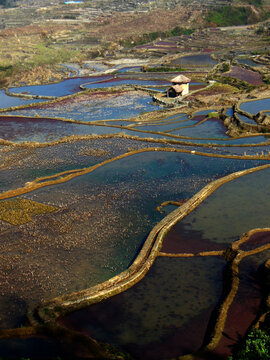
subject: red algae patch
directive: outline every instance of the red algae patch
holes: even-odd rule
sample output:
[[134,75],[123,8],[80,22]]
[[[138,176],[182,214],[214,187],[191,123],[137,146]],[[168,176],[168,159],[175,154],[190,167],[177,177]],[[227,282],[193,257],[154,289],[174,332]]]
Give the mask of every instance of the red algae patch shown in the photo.
[[197,92],[194,94],[191,93],[189,97],[190,98],[195,98],[198,96],[209,96],[213,95],[226,94],[236,92],[238,91],[237,88],[227,84],[214,84],[214,85],[206,89],[202,89],[202,90]]
[[[210,307],[194,318],[186,324],[180,329],[176,329],[172,327],[170,335],[162,337],[160,342],[153,342],[139,348],[134,344],[129,344],[126,350],[131,352],[136,358],[141,359],[155,360],[160,359],[168,359],[174,357],[180,356],[194,352],[195,349],[199,349],[202,345],[202,340],[206,331],[208,324],[209,319],[214,308]],[[164,344],[168,344],[168,346],[164,346]]]
[[240,282],[238,291],[232,304],[229,309],[227,318],[220,342],[213,352],[216,358],[227,360],[231,354],[232,346],[240,339],[244,337],[247,331],[254,321],[255,320],[259,310],[261,301],[261,292],[259,284],[256,281],[254,275],[256,272],[255,266],[250,264],[249,258],[240,265]]
[[247,241],[240,246],[241,250],[245,250],[244,251],[253,249],[255,247],[262,246],[270,243],[270,232],[268,231],[260,231],[262,232],[257,232],[251,235]]
[[206,115],[196,115],[191,119],[199,122],[205,119],[206,117]]
[[205,85],[203,84],[195,84],[197,85],[190,84],[190,91],[199,90],[200,89],[204,89],[205,87]]
[[253,85],[262,85],[263,83],[261,75],[257,72],[250,70],[245,69],[239,66],[232,66],[230,72],[227,73],[222,76],[228,76],[236,78],[242,81],[245,81]]
[[197,253],[201,252],[210,251],[225,250],[229,244],[220,244],[212,242],[207,239],[204,239],[202,233],[198,231],[193,230],[193,231],[185,229],[185,225],[180,224],[182,223],[177,223],[169,232],[165,237],[163,242],[163,246],[160,252],[167,253]]

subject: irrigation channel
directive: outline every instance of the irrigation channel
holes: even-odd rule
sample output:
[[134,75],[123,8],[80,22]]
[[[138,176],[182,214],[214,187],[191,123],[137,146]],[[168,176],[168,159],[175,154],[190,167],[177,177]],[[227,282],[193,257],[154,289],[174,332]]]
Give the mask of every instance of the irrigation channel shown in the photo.
[[[122,359],[125,352],[135,359],[227,359],[233,346],[262,315],[263,286],[257,274],[270,257],[270,232],[269,213],[270,139],[268,135],[254,132],[248,136],[230,138],[220,116],[220,109],[190,109],[182,104],[177,108],[164,108],[152,102],[152,95],[165,89],[169,81],[144,76],[136,67],[130,67],[129,72],[121,70],[116,74],[69,78],[57,84],[11,88],[0,93],[0,254],[0,357],[10,359],[26,358],[35,359],[74,358]],[[253,114],[270,111],[269,99],[244,102],[238,110],[242,121],[250,125]],[[207,85],[193,82],[191,87],[204,89]],[[233,110],[229,107],[225,110],[230,117]]]

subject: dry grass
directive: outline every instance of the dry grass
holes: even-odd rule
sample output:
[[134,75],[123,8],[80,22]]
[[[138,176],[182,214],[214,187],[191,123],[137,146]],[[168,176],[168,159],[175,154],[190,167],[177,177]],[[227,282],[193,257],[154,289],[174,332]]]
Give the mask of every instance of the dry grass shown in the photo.
[[[60,80],[65,76],[64,72],[57,70],[56,65],[63,62],[81,59],[79,53],[70,47],[66,45],[61,44],[62,39],[66,37],[72,37],[77,28],[72,28],[47,25],[48,26],[28,26],[20,28],[11,29],[7,29],[0,31],[0,79],[5,80],[7,85],[11,83],[16,84],[23,82],[30,84],[37,84]],[[57,42],[61,43],[56,46]]]
[[0,202],[0,219],[13,225],[21,225],[30,222],[34,216],[53,212],[57,210],[57,208],[52,206],[25,199],[21,199],[13,199],[7,200]]

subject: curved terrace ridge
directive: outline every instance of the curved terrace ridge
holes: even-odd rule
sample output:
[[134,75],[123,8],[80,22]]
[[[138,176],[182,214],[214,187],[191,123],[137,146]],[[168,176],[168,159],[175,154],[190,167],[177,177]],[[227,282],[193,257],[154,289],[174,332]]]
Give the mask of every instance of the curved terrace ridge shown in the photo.
[[[259,171],[270,168],[270,164],[264,165],[233,173],[216,180],[207,185],[185,203],[168,215],[155,226],[149,234],[138,256],[129,268],[116,276],[102,283],[95,286],[78,292],[74,292],[68,295],[63,295],[42,303],[35,309],[29,309],[28,316],[31,326],[26,328],[5,330],[0,331],[0,338],[4,338],[22,336],[30,336],[40,331],[44,325],[60,330],[62,327],[57,324],[57,319],[61,316],[73,311],[78,310],[95,303],[100,302],[108,298],[127,290],[141,280],[147,273],[158,256],[172,256],[172,254],[165,254],[160,252],[164,238],[167,233],[173,226],[196,208],[206,199],[222,185],[243,176]],[[230,248],[224,251],[212,251],[195,254],[188,253],[178,254],[174,254],[174,256],[184,257],[197,256],[223,256],[230,266],[230,270],[232,274],[232,280],[228,294],[221,305],[218,317],[210,341],[199,353],[205,353],[213,350],[218,344],[221,338],[230,306],[237,292],[239,284],[238,269],[240,261],[247,256],[258,253],[270,248],[270,243],[248,251],[239,250],[240,245],[247,241],[253,233],[264,231],[270,231],[269,227],[264,229],[254,229],[243,235],[241,239],[232,244]],[[84,169],[77,171],[68,171],[57,175],[66,175],[65,182],[71,177],[81,175],[90,171],[88,169]],[[98,352],[98,345],[93,339],[89,338],[89,346]],[[182,360],[193,359],[198,353],[179,357]],[[60,179],[53,180],[56,176],[50,176],[45,178],[50,182],[56,182]],[[41,179],[37,179],[33,183],[37,185]],[[132,154],[129,153],[124,156]]]
[[[49,176],[42,177],[26,183],[25,186],[15,189],[9,190],[0,194],[0,200],[5,200],[17,196],[25,194],[44,187],[63,183],[72,179],[79,176],[87,174],[103,166],[118,160],[137,154],[156,151],[169,152],[185,153],[202,156],[209,157],[229,159],[254,160],[258,159],[263,160],[270,160],[270,155],[248,155],[250,156],[242,155],[231,155],[219,154],[205,153],[193,150],[189,150],[174,148],[160,148],[157,147],[153,148],[140,149],[128,152],[102,162],[97,164],[90,167],[79,169],[73,170],[69,170],[56,174]],[[267,168],[269,165],[262,165]]]

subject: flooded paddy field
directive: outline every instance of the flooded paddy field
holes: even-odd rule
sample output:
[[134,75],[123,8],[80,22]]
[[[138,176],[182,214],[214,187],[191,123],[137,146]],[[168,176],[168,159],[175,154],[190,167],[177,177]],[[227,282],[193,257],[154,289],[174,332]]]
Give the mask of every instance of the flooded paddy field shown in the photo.
[[[22,310],[20,306],[6,308],[6,302],[1,302],[2,312],[7,315],[2,318],[2,328],[20,323],[25,307],[45,299],[68,292],[77,291],[99,283],[126,269],[135,257],[149,231],[164,216],[155,209],[163,202],[172,199],[187,199],[211,180],[228,173],[231,169],[236,170],[257,165],[259,162],[224,159],[211,159],[206,165],[203,157],[186,154],[179,154],[163,152],[159,153],[154,151],[135,155],[108,164],[87,175],[83,175],[59,185],[46,186],[19,197],[40,204],[47,204],[56,208],[53,212],[35,217],[30,222],[16,226],[12,225],[12,220],[4,211],[2,215],[1,230],[2,255],[5,259],[3,272],[11,275],[2,277],[2,293],[6,296],[18,296],[25,305]],[[7,282],[11,285],[7,289]]]
[[1,127],[0,128],[0,138],[2,139],[20,143],[21,142],[29,141],[42,143],[47,142],[58,140],[62,137],[66,136],[91,134],[95,130],[86,125],[80,125],[46,118],[42,118],[7,117],[2,117],[0,120]]
[[256,123],[254,119],[250,119],[249,117],[243,115],[237,114],[241,121],[242,120],[244,123],[256,125]]
[[150,80],[134,79],[120,78],[114,77],[116,78],[109,79],[105,81],[96,82],[90,81],[92,82],[88,83],[87,82],[83,84],[83,87],[87,89],[96,88],[107,88],[115,86],[132,85],[151,86],[155,85],[159,86],[164,85],[170,85],[169,81],[161,80]]
[[[34,104],[35,100],[4,95],[9,106],[26,105],[21,109],[5,111],[0,118],[0,253],[2,260],[0,267],[0,357],[29,357],[36,359],[71,356],[75,359],[86,358],[90,352],[79,342],[71,342],[70,337],[74,329],[79,338],[84,336],[108,343],[131,354],[134,359],[167,359],[195,352],[210,342],[213,325],[219,321],[217,310],[224,300],[224,286],[223,275],[229,263],[225,253],[246,232],[255,228],[267,228],[269,221],[267,199],[270,194],[268,187],[269,169],[248,173],[255,167],[268,165],[270,146],[267,134],[233,138],[228,136],[222,121],[210,113],[217,113],[216,109],[189,107],[169,110],[152,102],[152,98],[147,92],[134,88],[128,91],[118,87],[128,85],[161,90],[170,84],[168,74],[145,74],[132,65],[117,70],[121,74],[71,78],[56,84],[10,88],[10,93],[58,97],[57,101],[48,101],[44,104]],[[225,360],[230,351],[229,346],[237,341],[236,333],[243,335],[257,314],[261,297],[256,278],[256,270],[269,256],[267,249],[241,260],[239,289],[227,314],[227,321],[222,329],[234,339],[229,342],[222,336],[211,354]],[[270,243],[267,235],[256,234],[238,247],[245,252]],[[38,333],[9,338],[9,328],[23,333],[26,324],[35,329],[36,323],[48,326],[47,333]],[[203,55],[187,56],[186,61],[194,66],[212,66],[217,62],[207,53]],[[212,192],[209,197],[200,196],[196,207],[191,204],[199,192],[226,177],[231,178]],[[251,113],[269,109],[267,101],[255,100]],[[241,303],[246,307],[248,315],[244,321],[234,322],[234,314],[240,313]],[[54,336],[60,325],[66,335],[59,338]],[[206,84],[193,81],[190,88],[198,89]],[[186,206],[188,211],[181,219],[177,217]],[[157,47],[173,46],[161,41]],[[250,102],[241,105],[241,109],[249,111],[245,106],[250,106]],[[240,178],[233,178],[234,174],[242,171]],[[157,231],[151,243],[149,239]]]
[[184,56],[174,60],[172,63],[173,65],[190,66],[202,66],[210,67],[216,65],[218,62],[212,58],[210,54],[197,54],[199,55],[194,55]]
[[[49,186],[25,194],[22,198],[40,204],[48,204],[57,210],[49,214],[39,215],[30,222],[16,226],[4,220],[1,224],[2,254],[5,258],[3,272],[11,275],[2,277],[2,293],[6,296],[20,297],[20,301],[16,301],[7,310],[5,301],[0,304],[6,316],[2,318],[2,328],[19,325],[26,307],[42,300],[68,292],[77,291],[99,283],[126,269],[135,257],[149,231],[163,217],[155,208],[163,202],[172,199],[187,199],[212,179],[226,174],[230,171],[258,165],[257,161],[244,161],[225,159],[209,159],[206,164],[203,157],[186,154],[179,154],[163,152],[159,153],[154,151],[140,154],[113,162],[87,175],[79,176],[63,184]],[[7,287],[7,280],[11,287]],[[26,304],[21,308],[22,303]]]
[[41,99],[34,99],[28,100],[25,98],[21,98],[9,96],[6,94],[4,90],[0,90],[0,109],[8,108],[10,107],[24,105],[40,102],[45,101]]
[[[139,141],[124,139],[120,137],[116,138],[107,138],[100,139],[96,138],[83,139],[78,139],[75,141],[65,142],[45,147],[23,147],[18,149],[11,146],[7,146],[1,149],[1,179],[0,192],[10,189],[15,189],[22,186],[26,183],[41,177],[53,175],[66,171],[84,168],[95,165],[125,153],[131,150],[137,150],[144,148],[152,147],[152,143],[143,143]],[[14,180],[10,182],[11,177]]]
[[[260,135],[258,136],[250,136],[237,138],[233,138],[215,139],[189,139],[186,141],[193,143],[219,145],[228,145],[228,147],[231,145],[239,145],[239,146],[243,145],[250,146],[248,145],[254,146],[268,142],[270,139],[268,135]],[[227,148],[226,150],[233,150],[228,148]]]
[[174,134],[175,135],[192,137],[205,138],[228,138],[228,137],[225,133],[226,130],[222,123],[218,119],[214,120],[215,119],[210,119],[205,122],[200,124],[199,125],[197,121],[190,121],[189,123],[191,126],[189,129],[188,125],[188,123],[186,128],[184,126],[175,130],[170,131],[170,134]]
[[[269,259],[270,252],[267,250],[262,253],[255,256],[249,256],[241,261],[239,268],[239,275],[240,283],[238,291],[229,310],[227,320],[225,325],[224,332],[219,344],[214,352],[214,356],[226,358],[231,355],[231,347],[238,341],[240,337],[243,337],[248,330],[251,324],[255,322],[258,313],[260,309],[261,302],[262,290],[259,274],[259,268],[265,261]],[[240,316],[244,312],[246,316]]]
[[244,102],[240,105],[240,109],[248,112],[252,114],[255,114],[261,111],[265,111],[270,110],[270,98],[267,98],[265,99],[256,100],[252,101]]
[[[268,226],[269,219],[267,205],[263,202],[263,198],[268,196],[270,191],[270,187],[267,183],[267,179],[270,173],[269,169],[260,172],[248,175],[224,185],[195,210],[189,215],[184,218],[179,224],[181,228],[180,233],[184,231],[185,233],[190,231],[200,235],[202,239],[206,239],[215,243],[220,243],[229,244],[237,239],[245,232],[257,228],[263,228]],[[177,224],[173,231],[177,232]]]
[[46,118],[65,118],[87,122],[111,119],[125,119],[131,117],[137,116],[144,112],[158,110],[160,107],[156,104],[152,104],[152,97],[146,93],[142,92],[128,91],[130,92],[119,92],[121,91],[112,93],[108,92],[92,94],[82,93],[75,97],[66,99],[50,104],[45,104],[41,106],[34,106],[12,112],[13,115],[30,116],[36,116]]
[[163,257],[157,259],[145,278],[139,283],[125,292],[103,302],[74,313],[60,320],[65,325],[75,330],[83,331],[93,337],[120,346],[130,353],[135,359],[167,359],[192,352],[200,348],[203,342],[204,336],[211,313],[214,309],[222,291],[222,282],[221,277],[225,262],[222,258],[171,259]]
[[238,63],[247,65],[251,67],[260,67],[263,66],[255,62],[250,58],[240,57],[239,57],[236,59]]
[[89,81],[98,82],[105,81],[113,77],[110,75],[103,75],[105,76],[100,75],[100,76],[85,77],[69,78],[61,82],[54,84],[37,85],[29,86],[25,86],[13,88],[9,88],[9,92],[12,94],[21,94],[43,96],[50,96],[59,97],[73,94],[81,91],[80,86],[81,85]]

